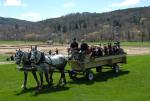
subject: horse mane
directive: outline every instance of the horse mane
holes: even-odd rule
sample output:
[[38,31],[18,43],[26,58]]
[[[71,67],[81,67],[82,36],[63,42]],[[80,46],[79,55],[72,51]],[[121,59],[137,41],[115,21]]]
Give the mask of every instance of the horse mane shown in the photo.
[[41,62],[45,61],[45,56],[44,52],[41,52],[41,56],[40,60]]
[[23,57],[22,62],[26,65],[31,65],[30,56],[32,55],[28,52],[23,52]]
[[37,63],[35,64],[38,64],[42,62],[45,62],[45,56],[44,52],[37,51],[38,55],[37,53],[37,57],[40,57],[38,58],[37,59]]

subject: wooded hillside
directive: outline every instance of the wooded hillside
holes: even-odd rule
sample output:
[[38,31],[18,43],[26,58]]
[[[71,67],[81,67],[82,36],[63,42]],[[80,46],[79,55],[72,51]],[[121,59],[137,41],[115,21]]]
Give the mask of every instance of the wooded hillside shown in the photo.
[[80,13],[68,14],[68,15],[57,18],[49,19],[37,22],[32,22],[20,20],[9,18],[0,18],[0,39],[7,40],[48,40],[61,41],[65,41],[71,39],[75,37],[78,39],[86,39],[87,41],[91,41],[96,40],[94,41],[101,40],[112,40],[133,41],[150,41],[150,7],[141,7],[139,8],[132,8],[123,10],[119,10],[106,13],[87,13],[89,12]]

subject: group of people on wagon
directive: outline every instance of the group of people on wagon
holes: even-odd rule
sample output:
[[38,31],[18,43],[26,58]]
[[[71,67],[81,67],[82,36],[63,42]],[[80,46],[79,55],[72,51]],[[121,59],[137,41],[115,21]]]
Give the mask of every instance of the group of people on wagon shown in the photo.
[[96,46],[90,46],[89,49],[91,53],[91,56],[94,57],[106,56],[110,55],[114,55],[121,54],[121,53],[120,49],[121,51],[120,44],[119,42],[115,42],[112,46],[112,43],[104,44],[103,46],[100,44]]
[[98,57],[112,55],[122,54],[123,53],[123,49],[120,48],[120,42],[116,41],[118,42],[116,42],[112,45],[113,44],[109,42],[108,44],[104,44],[103,47],[101,44],[97,45],[95,45],[89,46],[86,42],[82,41],[81,40],[80,48],[79,45],[74,37],[72,44],[71,42],[70,47],[70,51],[74,51],[78,52],[82,54],[90,54],[91,57]]

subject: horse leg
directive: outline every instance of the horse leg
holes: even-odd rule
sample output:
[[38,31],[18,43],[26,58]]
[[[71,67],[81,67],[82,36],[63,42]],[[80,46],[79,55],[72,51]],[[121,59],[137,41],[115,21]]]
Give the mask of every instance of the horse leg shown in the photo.
[[62,70],[61,73],[61,80],[62,78],[61,83],[63,83],[64,86],[66,84],[66,80],[64,70]]
[[35,71],[32,71],[32,74],[35,80],[36,80],[37,86],[38,88],[40,85],[40,83],[38,79]]
[[64,71],[63,70],[59,71],[61,72],[61,76],[58,84],[59,85],[63,83],[65,83],[62,85],[66,84],[66,80]]
[[62,80],[62,73],[60,69],[60,71],[61,75],[57,85],[58,86],[61,84]]
[[64,85],[67,83],[66,80],[65,74],[63,70],[63,73],[62,73]]
[[45,73],[45,77],[48,84],[49,86],[50,84],[50,82],[48,77],[48,73],[46,71]]
[[53,83],[53,79],[52,74],[53,76],[53,71],[50,71],[50,82],[51,86]]
[[43,86],[43,72],[39,72],[40,80],[40,85],[38,89],[41,90]]
[[21,87],[24,91],[26,88],[27,80],[28,72],[26,71],[24,71],[24,80],[22,86]]
[[67,63],[67,61],[66,61],[63,66],[63,68],[61,72],[63,80],[64,86],[67,82],[66,81],[65,73],[64,69],[65,71],[65,67]]

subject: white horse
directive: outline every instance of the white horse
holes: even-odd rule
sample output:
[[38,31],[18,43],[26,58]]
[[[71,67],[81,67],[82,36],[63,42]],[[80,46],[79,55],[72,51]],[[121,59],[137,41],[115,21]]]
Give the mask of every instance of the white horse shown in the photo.
[[[21,89],[22,87],[24,91],[26,89],[28,74],[28,70],[26,69],[32,69],[31,63],[29,59],[30,59],[30,53],[28,52],[24,52],[19,49],[20,50],[16,50],[15,57],[16,64],[19,66],[23,66],[22,67],[24,70],[24,78],[23,83],[21,87]],[[39,83],[40,84],[37,77],[36,72],[34,69],[33,71],[31,71],[35,80],[37,84],[37,87],[39,87]]]
[[37,67],[38,72],[39,71],[41,82],[41,88],[43,84],[43,73],[45,73],[48,79],[48,73],[50,73],[50,84],[54,83],[53,82],[53,78],[52,76],[55,69],[58,69],[61,74],[61,76],[58,84],[64,84],[62,85],[66,84],[65,71],[65,67],[67,63],[67,61],[66,57],[60,54],[52,55],[46,55],[43,53],[37,50],[36,46],[35,49],[34,47],[31,51],[31,56],[30,60],[31,60],[33,66]]

